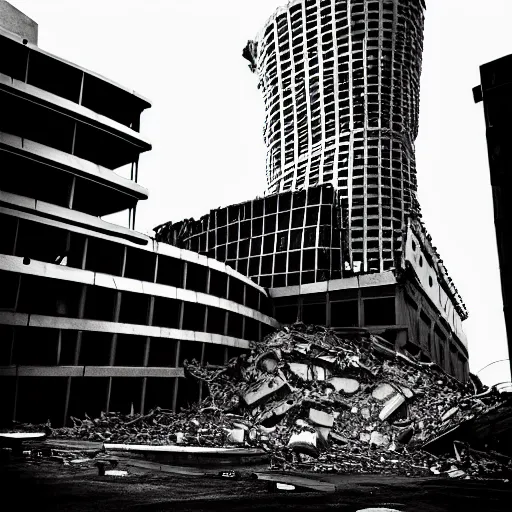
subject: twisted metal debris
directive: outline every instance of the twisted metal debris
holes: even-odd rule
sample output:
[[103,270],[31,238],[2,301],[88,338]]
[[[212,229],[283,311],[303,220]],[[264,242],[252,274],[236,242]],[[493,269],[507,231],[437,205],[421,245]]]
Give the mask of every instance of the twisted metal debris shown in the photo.
[[472,395],[473,390],[449,377],[433,364],[422,364],[392,350],[384,339],[372,335],[352,334],[342,338],[326,328],[296,324],[269,336],[254,346],[252,352],[231,360],[226,367],[201,367],[195,360],[186,365],[187,375],[202,382],[208,395],[205,400],[177,414],[158,408],[143,416],[107,413],[96,419],[74,420],[74,428],[55,431],[56,435],[115,443],[164,445],[174,443],[192,446],[218,447],[235,445],[265,449],[269,454],[272,467],[304,469],[321,472],[372,473],[419,475],[446,472],[452,476],[476,475],[502,469],[509,462],[487,454],[479,455],[463,442],[455,445],[452,453],[439,457],[423,450],[424,444],[464,421],[483,413],[498,402],[499,398],[490,393],[480,398]]

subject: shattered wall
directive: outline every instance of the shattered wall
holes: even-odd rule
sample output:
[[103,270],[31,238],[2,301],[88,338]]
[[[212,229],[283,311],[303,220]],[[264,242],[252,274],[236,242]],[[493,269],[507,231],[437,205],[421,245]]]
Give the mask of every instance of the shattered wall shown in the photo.
[[155,228],[157,240],[162,241],[204,254],[226,263],[262,286],[267,288],[299,285],[340,278],[342,257],[342,235],[339,224],[336,194],[330,184],[293,193],[277,194],[216,210],[196,221],[188,220],[174,224],[170,223]]
[[350,228],[351,262],[364,271],[385,271],[393,266],[394,252],[401,249],[400,230],[404,228],[407,213],[417,210],[414,144],[418,129],[419,93],[423,40],[424,0],[298,0],[278,9],[268,21],[258,37],[257,46],[251,41],[244,54],[256,69],[266,108],[264,139],[267,146],[267,185],[270,192],[302,189],[317,184],[330,183],[340,191],[343,225]]

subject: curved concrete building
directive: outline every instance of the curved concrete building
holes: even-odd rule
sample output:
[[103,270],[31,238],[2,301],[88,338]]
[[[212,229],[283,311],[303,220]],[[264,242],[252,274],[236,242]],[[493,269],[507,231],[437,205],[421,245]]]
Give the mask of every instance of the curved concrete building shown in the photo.
[[[50,419],[53,426],[63,425],[70,416],[98,415],[102,411],[142,412],[156,406],[175,409],[201,396],[201,388],[181,385],[185,359],[220,365],[277,326],[267,292],[225,264],[189,251],[159,243],[133,230],[104,221],[102,216],[129,210],[132,229],[137,201],[146,199],[149,192],[138,184],[138,156],[152,147],[139,133],[140,113],[151,105],[142,96],[103,77],[41,50],[36,44],[37,25],[25,17],[16,22],[16,10],[8,9],[7,28],[0,27],[0,205],[0,381],[2,388],[0,421],[43,422]],[[113,171],[128,165],[132,179],[124,179]],[[2,9],[9,5],[0,1]]]
[[278,9],[264,26],[256,42],[250,42],[245,52],[258,76],[265,103],[266,115],[264,137],[267,148],[267,183],[269,192],[296,190],[323,183],[330,183],[338,190],[343,222],[351,248],[352,259],[347,263],[365,271],[383,271],[393,267],[393,252],[401,249],[401,241],[396,231],[406,228],[406,215],[417,210],[414,144],[418,129],[419,94],[423,38],[424,0],[295,0]]

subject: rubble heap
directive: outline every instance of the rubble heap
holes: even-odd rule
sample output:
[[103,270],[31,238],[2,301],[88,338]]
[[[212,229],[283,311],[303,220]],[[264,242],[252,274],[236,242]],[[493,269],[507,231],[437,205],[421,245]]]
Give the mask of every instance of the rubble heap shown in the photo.
[[242,446],[262,448],[271,454],[271,466],[303,468],[315,471],[366,472],[420,475],[451,471],[452,476],[472,475],[502,469],[501,464],[483,454],[477,455],[464,443],[455,444],[453,452],[441,458],[421,450],[425,443],[462,422],[486,411],[497,402],[496,396],[487,393],[482,399],[472,395],[473,391],[445,374],[433,363],[419,363],[409,356],[395,352],[384,339],[369,334],[340,337],[324,327],[295,324],[270,335],[255,345],[250,353],[231,360],[225,368],[202,367],[194,361],[186,365],[187,373],[202,382],[209,393],[203,402],[177,414],[157,408],[144,416],[126,416],[109,412],[96,419],[74,420],[76,427],[56,433],[114,443],[181,444],[199,446]]

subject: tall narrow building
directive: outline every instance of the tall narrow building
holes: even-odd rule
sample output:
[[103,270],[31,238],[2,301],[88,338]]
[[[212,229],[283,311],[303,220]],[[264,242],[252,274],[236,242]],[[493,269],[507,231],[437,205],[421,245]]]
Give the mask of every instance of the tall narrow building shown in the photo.
[[214,210],[197,221],[189,220],[156,227],[157,239],[216,258],[270,290],[276,319],[284,323],[300,321],[342,329],[358,327],[383,336],[397,349],[425,361],[433,361],[462,381],[468,376],[468,349],[461,322],[467,318],[466,308],[423,224],[416,195],[416,173],[414,145],[418,130],[419,98],[425,2],[421,0],[293,0],[275,11],[254,41],[249,41],[243,53],[257,77],[266,107],[264,137],[267,148],[266,169],[267,197]]
[[266,171],[268,192],[293,191],[329,182],[339,193],[343,229],[348,229],[345,267],[352,266],[363,271],[384,271],[394,266],[394,251],[401,249],[400,231],[404,228],[408,214],[418,211],[414,143],[418,130],[419,95],[423,40],[424,0],[295,0],[278,9],[264,26],[257,40],[249,43],[246,54],[252,61],[264,99],[266,112],[264,138],[267,148]]

